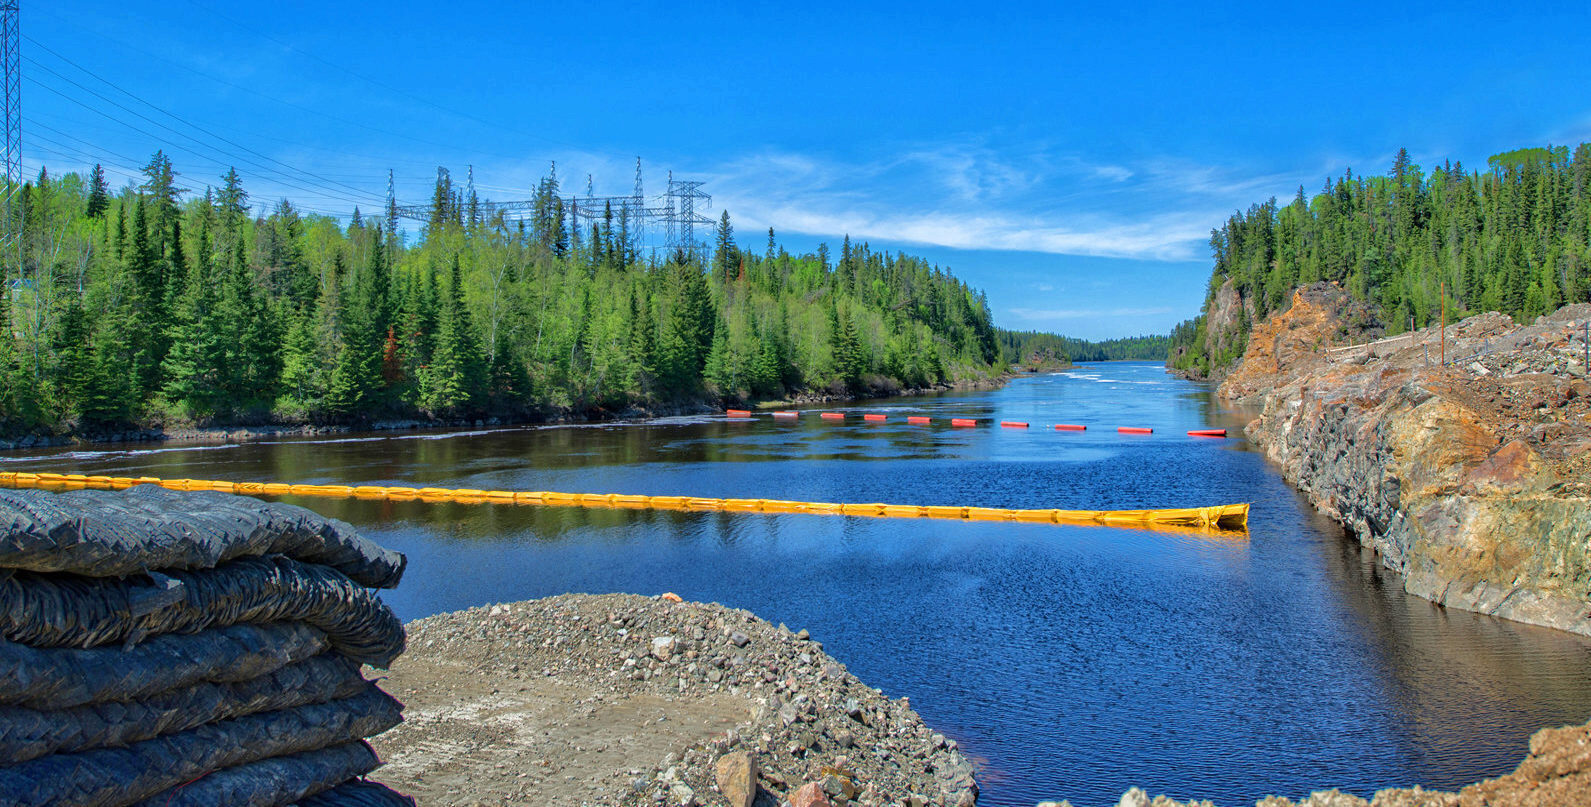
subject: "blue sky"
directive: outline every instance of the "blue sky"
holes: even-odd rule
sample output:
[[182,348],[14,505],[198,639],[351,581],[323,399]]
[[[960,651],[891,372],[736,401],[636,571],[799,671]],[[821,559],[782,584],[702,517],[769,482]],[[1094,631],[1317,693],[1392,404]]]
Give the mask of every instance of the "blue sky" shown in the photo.
[[471,164],[483,196],[521,199],[554,159],[568,190],[628,194],[639,154],[649,193],[661,190],[667,173],[706,181],[713,212],[728,208],[742,242],[762,246],[769,225],[793,252],[843,237],[930,257],[988,292],[999,325],[1097,338],[1163,331],[1197,311],[1208,279],[1207,233],[1235,209],[1304,187],[1313,194],[1329,174],[1385,172],[1400,145],[1426,166],[1450,157],[1480,168],[1491,153],[1521,146],[1591,141],[1591,15],[1582,3],[1482,5],[1190,6],[1178,3],[1092,8],[1082,4],[858,3],[710,4],[297,3],[239,4],[170,0],[158,4],[98,3],[23,4],[24,148],[30,172],[42,162],[56,173],[103,161],[117,185],[162,147],[196,191],[236,164],[257,203],[288,197],[302,208],[338,215],[380,209],[390,167],[402,202],[423,203],[440,164],[461,180]]

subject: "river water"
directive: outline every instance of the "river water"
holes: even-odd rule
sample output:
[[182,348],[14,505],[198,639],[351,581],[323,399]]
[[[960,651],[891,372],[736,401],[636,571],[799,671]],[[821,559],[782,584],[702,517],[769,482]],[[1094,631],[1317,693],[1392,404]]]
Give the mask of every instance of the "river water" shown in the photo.
[[[644,423],[397,434],[97,452],[59,450],[0,456],[3,468],[258,481],[401,485],[1041,508],[1117,509],[1253,502],[1250,534],[1240,539],[1051,525],[631,511],[302,499],[294,502],[355,524],[369,537],[411,558],[405,582],[383,596],[404,620],[476,605],[574,592],[665,592],[749,609],[770,621],[808,630],[856,675],[892,697],[909,696],[915,709],[981,763],[982,805],[1021,805],[1062,797],[1080,806],[1112,804],[1128,786],[1231,806],[1335,785],[1364,796],[1389,786],[1455,787],[1514,767],[1534,730],[1591,718],[1591,641],[1442,608],[1402,593],[1399,582],[1310,507],[1246,441],[1186,437],[1188,428],[1226,427],[1236,436],[1250,413],[1224,409],[1205,386],[1173,379],[1152,363],[1110,363],[1016,381],[998,391],[907,398],[853,405],[848,421],[679,418]],[[948,429],[952,417],[1029,421],[1031,429]],[[1154,427],[1153,435],[1118,435],[1119,425]],[[1087,424],[1087,432],[1054,432],[1056,422]],[[935,426],[909,426],[908,414],[931,415]],[[887,413],[885,423],[862,423],[861,412]]]

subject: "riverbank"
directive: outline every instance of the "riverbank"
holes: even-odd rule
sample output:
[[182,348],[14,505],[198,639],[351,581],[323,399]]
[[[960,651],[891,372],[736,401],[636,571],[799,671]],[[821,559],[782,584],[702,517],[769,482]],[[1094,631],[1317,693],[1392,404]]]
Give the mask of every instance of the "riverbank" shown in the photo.
[[[1591,804],[1591,724],[1540,730],[1531,737],[1528,755],[1513,772],[1467,786],[1456,792],[1410,788],[1390,788],[1378,791],[1368,800],[1335,789],[1316,792],[1296,802],[1287,797],[1269,796],[1256,802],[1256,807],[1562,807]],[[1142,789],[1134,788],[1120,798],[1117,807],[1217,807],[1208,801],[1192,800],[1181,802],[1161,795],[1151,799]],[[1038,807],[1069,807],[1069,802],[1043,802]]]
[[[336,434],[348,435],[372,432],[478,428],[639,421],[680,416],[722,413],[725,404],[700,400],[679,403],[629,407],[617,410],[548,411],[525,417],[489,417],[469,419],[389,419],[350,424],[312,423],[273,423],[224,425],[209,427],[189,425],[157,425],[101,432],[52,434],[31,433],[0,438],[0,451],[73,445],[100,446],[133,443],[165,442],[205,444],[246,442],[251,440]],[[1000,389],[1016,375],[1008,373],[996,376],[948,382],[931,387],[905,389],[889,385],[875,385],[860,393],[811,392],[774,401],[732,402],[739,405],[768,409],[805,405],[887,399],[961,391]]]
[[[951,741],[927,727],[905,699],[892,700],[850,675],[842,663],[826,655],[817,637],[764,622],[746,611],[661,597],[613,594],[560,596],[437,615],[408,624],[408,650],[392,666],[382,686],[405,704],[405,722],[374,743],[387,764],[373,777],[427,805],[614,804],[770,805],[817,791],[835,805],[973,805],[977,794],[972,765]],[[805,807],[820,807],[825,801],[796,800]]]
[[1341,329],[1351,303],[1340,289],[1321,284],[1296,291],[1290,308],[1255,327],[1245,357],[1219,388],[1223,398],[1261,405],[1262,413],[1246,432],[1280,466],[1287,479],[1376,553],[1384,566],[1402,575],[1405,591],[1448,606],[1591,636],[1591,384],[1587,384],[1581,339],[1591,305],[1571,306],[1525,327],[1495,312],[1470,318],[1447,327],[1445,351],[1458,361],[1445,369],[1438,364],[1443,336],[1434,328],[1344,351],[1324,350]]

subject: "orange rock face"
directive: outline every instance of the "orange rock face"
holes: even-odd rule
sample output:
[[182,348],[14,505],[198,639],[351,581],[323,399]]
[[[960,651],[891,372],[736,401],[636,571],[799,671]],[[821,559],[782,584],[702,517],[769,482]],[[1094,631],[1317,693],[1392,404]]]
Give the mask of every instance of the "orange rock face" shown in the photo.
[[1324,347],[1344,332],[1343,319],[1361,317],[1339,289],[1321,284],[1297,290],[1290,309],[1255,327],[1245,359],[1221,387],[1221,395],[1263,404],[1263,412],[1246,430],[1291,481],[1377,552],[1384,566],[1402,574],[1406,591],[1450,606],[1591,635],[1591,405],[1578,390],[1584,370],[1555,353],[1582,325],[1578,309],[1522,329],[1498,314],[1480,315],[1448,327],[1446,349],[1452,357],[1481,356],[1446,368],[1427,362],[1441,353],[1440,334],[1431,329],[1337,351]]

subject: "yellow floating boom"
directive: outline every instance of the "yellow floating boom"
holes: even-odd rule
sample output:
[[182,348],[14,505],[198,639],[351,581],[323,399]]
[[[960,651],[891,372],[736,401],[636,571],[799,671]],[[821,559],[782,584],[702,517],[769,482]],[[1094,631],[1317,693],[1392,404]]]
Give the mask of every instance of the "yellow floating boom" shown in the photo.
[[59,490],[92,489],[120,490],[147,484],[178,491],[211,491],[243,495],[284,495],[478,504],[483,503],[619,509],[817,514],[893,518],[917,518],[1092,525],[1141,529],[1187,529],[1247,532],[1248,503],[1196,508],[1110,511],[867,504],[848,504],[760,499],[495,491],[467,489],[295,484],[98,476],[77,474],[0,472],[0,487]]

